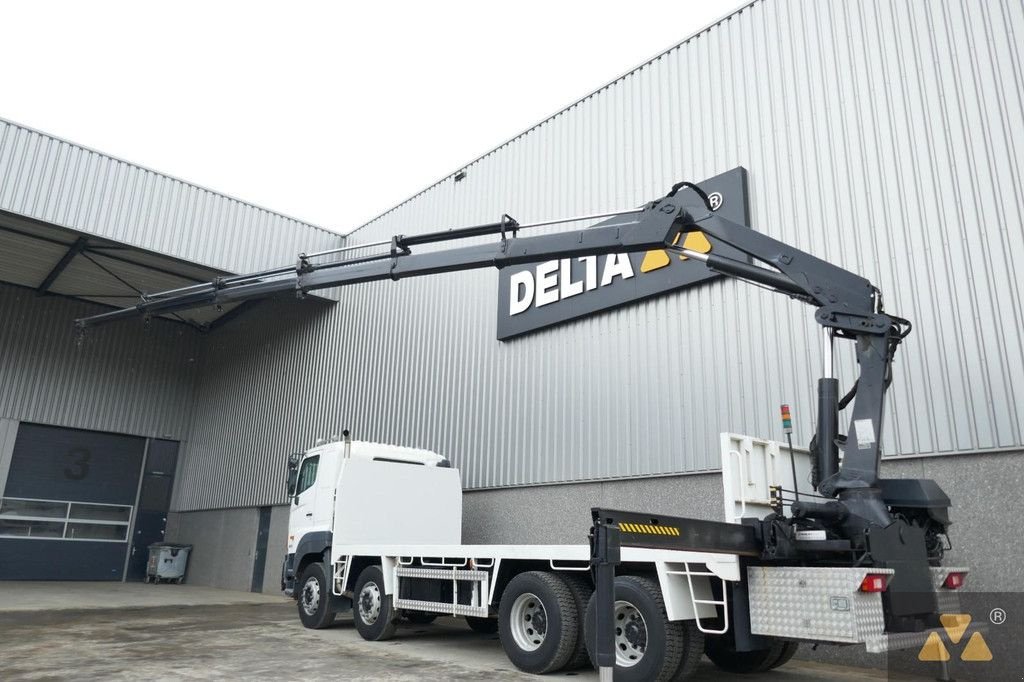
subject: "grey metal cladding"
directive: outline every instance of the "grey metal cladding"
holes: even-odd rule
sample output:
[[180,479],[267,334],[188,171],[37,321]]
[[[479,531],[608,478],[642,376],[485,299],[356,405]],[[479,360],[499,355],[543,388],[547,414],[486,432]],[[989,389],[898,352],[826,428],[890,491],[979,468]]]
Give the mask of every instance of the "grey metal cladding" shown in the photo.
[[0,418],[86,429],[181,440],[186,437],[200,350],[200,333],[184,324],[154,319],[149,326],[129,325],[107,328],[77,344],[68,322],[80,315],[102,311],[102,306],[58,296],[39,296],[31,289],[0,284],[0,387]]
[[[913,319],[915,330],[900,351],[887,410],[884,450],[889,455],[1021,448],[1024,403],[1016,398],[1024,384],[1024,280],[1014,274],[1024,257],[1024,73],[1018,36],[1024,35],[1024,6],[1014,1],[897,3],[767,0],[750,5],[465,167],[463,181],[447,178],[353,233],[350,243],[497,220],[505,211],[522,221],[627,208],[663,194],[675,180],[704,178],[737,166],[748,168],[753,227],[864,276],[881,286],[889,310]],[[179,500],[181,509],[282,502],[285,454],[349,426],[356,437],[433,448],[461,467],[464,484],[471,488],[714,470],[720,430],[779,437],[778,404],[792,405],[796,442],[805,444],[812,430],[815,380],[821,367],[820,334],[806,305],[725,279],[500,343],[493,338],[499,274],[482,271],[342,289],[336,309],[305,315],[294,305],[273,304],[259,328],[230,325],[216,332],[203,372],[222,375],[199,390],[183,489],[200,486]],[[852,350],[843,344],[838,375],[845,388],[854,374]]]
[[31,129],[0,118],[0,209],[230,272],[248,272],[292,263],[299,252],[332,248],[340,244],[342,237],[317,227]]

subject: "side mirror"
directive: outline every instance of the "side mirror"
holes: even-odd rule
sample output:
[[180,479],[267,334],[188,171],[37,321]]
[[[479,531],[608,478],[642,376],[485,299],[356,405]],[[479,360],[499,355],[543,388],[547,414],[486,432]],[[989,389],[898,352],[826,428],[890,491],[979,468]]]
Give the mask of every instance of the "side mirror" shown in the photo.
[[295,501],[296,495],[295,493],[298,481],[299,465],[301,458],[301,453],[291,453],[288,459],[288,466],[287,489],[289,498]]

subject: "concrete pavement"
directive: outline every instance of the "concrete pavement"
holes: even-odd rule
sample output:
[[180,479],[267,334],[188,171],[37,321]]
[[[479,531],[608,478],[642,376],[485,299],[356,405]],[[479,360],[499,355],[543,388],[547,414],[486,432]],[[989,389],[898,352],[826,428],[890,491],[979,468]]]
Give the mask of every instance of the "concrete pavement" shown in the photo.
[[50,610],[130,608],[170,606],[197,606],[213,604],[266,604],[290,602],[285,597],[188,585],[105,582],[13,581],[0,581],[0,613]]
[[[362,640],[349,620],[342,619],[332,628],[316,631],[303,628],[297,618],[294,602],[285,598],[188,586],[158,586],[109,583],[0,583],[0,675],[5,680],[92,679],[131,679],[184,680],[201,679],[252,680],[336,679],[343,680],[539,680],[516,670],[506,658],[495,635],[472,633],[460,619],[443,618],[428,626],[403,625],[394,640],[375,643]],[[886,680],[886,672],[799,661],[794,662],[763,677],[776,682],[809,682],[819,680]],[[752,677],[724,674],[704,659],[696,679],[700,682],[749,681]],[[589,669],[545,677],[596,680],[598,675]]]

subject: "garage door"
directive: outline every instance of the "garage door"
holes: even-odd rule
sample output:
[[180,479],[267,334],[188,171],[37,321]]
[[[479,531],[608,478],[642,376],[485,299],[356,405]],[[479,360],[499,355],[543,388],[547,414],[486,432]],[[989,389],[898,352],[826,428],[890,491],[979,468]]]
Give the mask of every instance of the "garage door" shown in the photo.
[[146,442],[145,438],[23,423],[19,426],[0,509],[0,579],[120,580],[123,575],[131,522],[137,495]]

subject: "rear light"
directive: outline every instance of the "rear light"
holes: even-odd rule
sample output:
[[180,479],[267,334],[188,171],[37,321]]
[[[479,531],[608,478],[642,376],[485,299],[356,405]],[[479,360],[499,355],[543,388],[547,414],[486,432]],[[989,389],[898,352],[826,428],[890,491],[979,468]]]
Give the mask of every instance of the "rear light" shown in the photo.
[[965,573],[961,572],[951,572],[946,577],[943,583],[943,588],[954,590],[959,589],[964,585],[965,579]]
[[883,574],[867,574],[862,581],[859,589],[863,592],[873,593],[884,592],[887,586],[887,575]]

